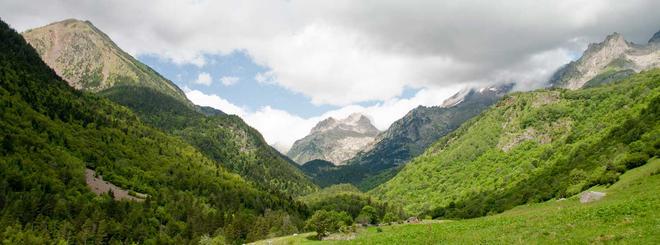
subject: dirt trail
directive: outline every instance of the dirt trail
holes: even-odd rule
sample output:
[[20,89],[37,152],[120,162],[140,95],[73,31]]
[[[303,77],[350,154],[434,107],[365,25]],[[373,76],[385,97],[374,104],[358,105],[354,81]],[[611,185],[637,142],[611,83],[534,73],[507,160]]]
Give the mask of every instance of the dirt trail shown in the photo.
[[125,200],[141,202],[148,196],[146,194],[138,193],[136,192],[135,196],[129,195],[128,191],[121,188],[107,181],[102,180],[104,179],[99,174],[96,178],[96,173],[93,169],[85,169],[85,177],[86,183],[90,188],[93,192],[99,195],[106,193],[110,190],[113,192],[115,200]]

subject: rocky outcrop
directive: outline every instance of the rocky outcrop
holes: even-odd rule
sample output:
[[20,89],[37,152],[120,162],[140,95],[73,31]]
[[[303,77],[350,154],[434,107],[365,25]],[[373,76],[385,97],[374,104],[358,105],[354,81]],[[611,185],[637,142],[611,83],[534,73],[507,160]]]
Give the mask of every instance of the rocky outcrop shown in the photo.
[[606,196],[606,193],[602,192],[590,191],[589,191],[582,193],[582,194],[580,198],[580,203],[588,203],[600,200],[601,199]]
[[566,65],[560,69],[551,77],[550,82],[552,86],[574,89],[620,80],[634,73],[653,68],[660,67],[660,46],[656,44],[660,41],[660,31],[650,39],[648,44],[640,45],[626,41],[622,35],[618,33],[614,33],[606,37],[603,42],[595,44],[590,44],[587,49],[583,54],[581,58]]
[[371,122],[366,116],[356,113],[350,115],[347,119],[340,120],[330,117],[320,122],[311,130],[309,135],[295,142],[287,154],[292,159],[300,164],[313,160],[319,159],[331,162],[337,165],[342,165],[347,160],[351,158],[369,144],[379,132],[371,123]]

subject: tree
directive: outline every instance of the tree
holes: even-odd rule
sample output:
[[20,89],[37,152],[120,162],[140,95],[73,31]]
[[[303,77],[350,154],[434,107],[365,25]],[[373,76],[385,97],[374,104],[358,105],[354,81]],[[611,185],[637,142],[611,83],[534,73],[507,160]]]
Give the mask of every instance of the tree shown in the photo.
[[385,223],[390,223],[399,221],[400,219],[397,215],[391,212],[387,212],[384,216],[382,221]]
[[378,221],[378,217],[377,210],[373,207],[369,205],[365,205],[356,219],[357,222],[363,224],[376,224]]
[[352,224],[352,221],[349,214],[345,212],[328,211],[324,210],[317,210],[308,220],[306,226],[307,229],[317,231],[317,239],[321,240],[324,237],[333,232],[338,231],[340,227]]

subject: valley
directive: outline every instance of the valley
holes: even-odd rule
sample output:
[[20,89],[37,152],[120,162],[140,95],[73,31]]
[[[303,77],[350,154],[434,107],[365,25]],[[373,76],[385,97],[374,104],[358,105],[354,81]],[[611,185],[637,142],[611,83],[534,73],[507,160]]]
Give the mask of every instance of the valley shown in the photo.
[[627,16],[657,18],[646,12],[660,5],[644,0],[605,11],[598,7],[545,3],[543,11],[524,4],[455,3],[418,4],[341,2],[330,5],[314,2],[245,2],[240,5],[222,2],[118,3],[0,3],[0,240],[4,244],[551,244],[659,244],[660,205],[660,31],[646,21],[621,21]]
[[448,220],[431,222],[423,222],[419,224],[398,224],[364,228],[357,231],[352,240],[344,241],[339,240],[315,241],[313,232],[259,241],[253,244],[362,244],[366,243],[383,244],[426,244],[438,242],[452,244],[481,243],[514,244],[531,242],[542,243],[620,243],[655,244],[659,240],[655,233],[659,218],[657,212],[660,181],[660,160],[655,159],[641,167],[629,171],[621,176],[619,181],[609,187],[597,186],[591,189],[607,192],[607,197],[594,203],[583,204],[579,202],[579,195],[563,199],[554,199],[541,203],[520,206],[500,214],[479,218],[452,221]]

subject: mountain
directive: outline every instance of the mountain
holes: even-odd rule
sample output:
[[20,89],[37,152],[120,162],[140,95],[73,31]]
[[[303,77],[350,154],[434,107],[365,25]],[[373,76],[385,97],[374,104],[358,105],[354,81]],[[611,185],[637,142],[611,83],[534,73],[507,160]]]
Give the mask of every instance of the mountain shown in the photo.
[[632,76],[624,80],[595,87],[576,90],[550,89],[510,94],[486,111],[436,142],[422,154],[412,160],[392,179],[369,192],[383,200],[404,205],[404,209],[411,213],[422,213],[445,218],[466,218],[501,212],[521,204],[544,201],[553,198],[570,197],[595,185],[606,185],[616,182],[619,175],[630,169],[645,163],[648,159],[660,156],[660,69],[652,69]]
[[560,69],[552,76],[549,82],[552,86],[573,89],[595,86],[599,84],[620,80],[634,73],[653,68],[660,67],[660,45],[657,44],[660,38],[659,31],[649,40],[648,44],[640,45],[626,41],[622,35],[618,33],[614,33],[606,37],[603,42],[596,44],[590,44],[579,60],[571,62]]
[[[237,243],[266,237],[259,230],[271,231],[302,228],[300,220],[305,218],[307,210],[303,204],[292,200],[288,195],[261,190],[238,175],[229,172],[188,143],[145,124],[131,111],[105,98],[73,89],[42,61],[38,53],[17,33],[0,20],[0,123],[0,222],[3,226],[0,238],[4,243],[15,244],[96,243],[100,244],[145,243],[180,244],[197,243],[202,235],[217,234]],[[141,201],[123,200],[112,192],[95,194],[86,182],[85,173],[93,170],[109,185],[128,190],[128,195],[146,194]]]
[[52,68],[73,87],[84,91],[97,92],[113,87],[128,85],[149,87],[163,93],[174,97],[182,102],[189,103],[183,91],[170,81],[166,79],[122,50],[104,33],[94,26],[91,22],[72,19],[53,23],[46,26],[25,31],[22,35],[37,51],[45,62]]
[[[317,186],[312,183],[294,163],[267,144],[260,133],[235,115],[228,115],[212,108],[195,106],[188,100],[178,87],[120,49],[102,32],[87,21],[66,20],[22,33],[30,43],[35,46],[44,60],[69,83],[82,90],[96,93],[133,110],[142,121],[188,142],[217,163],[255,183],[264,190],[280,191],[293,196],[302,195],[316,190]],[[101,67],[96,70],[107,71],[108,76],[96,76],[101,82],[90,83],[88,79],[81,79],[80,75],[87,71],[90,67]],[[135,79],[111,80],[117,77],[130,77]]]
[[660,44],[660,31],[659,31],[655,33],[648,42],[650,44],[656,45]]
[[444,101],[443,106],[424,107],[420,106],[412,110],[402,118],[396,121],[385,131],[377,136],[375,140],[353,158],[347,161],[346,165],[338,167],[312,168],[303,165],[303,171],[322,187],[340,183],[351,183],[363,190],[368,190],[386,181],[397,173],[400,167],[414,157],[420,154],[435,141],[459,127],[463,123],[477,115],[490,106],[495,103],[511,89],[512,85],[503,85],[479,89],[466,89]]
[[311,129],[310,134],[295,142],[287,154],[293,160],[301,164],[315,159],[325,160],[333,163],[336,165],[343,165],[345,161],[351,158],[373,140],[375,136],[379,133],[378,129],[374,127],[366,116],[355,113],[342,120],[337,120],[331,117],[319,122],[315,127]]

